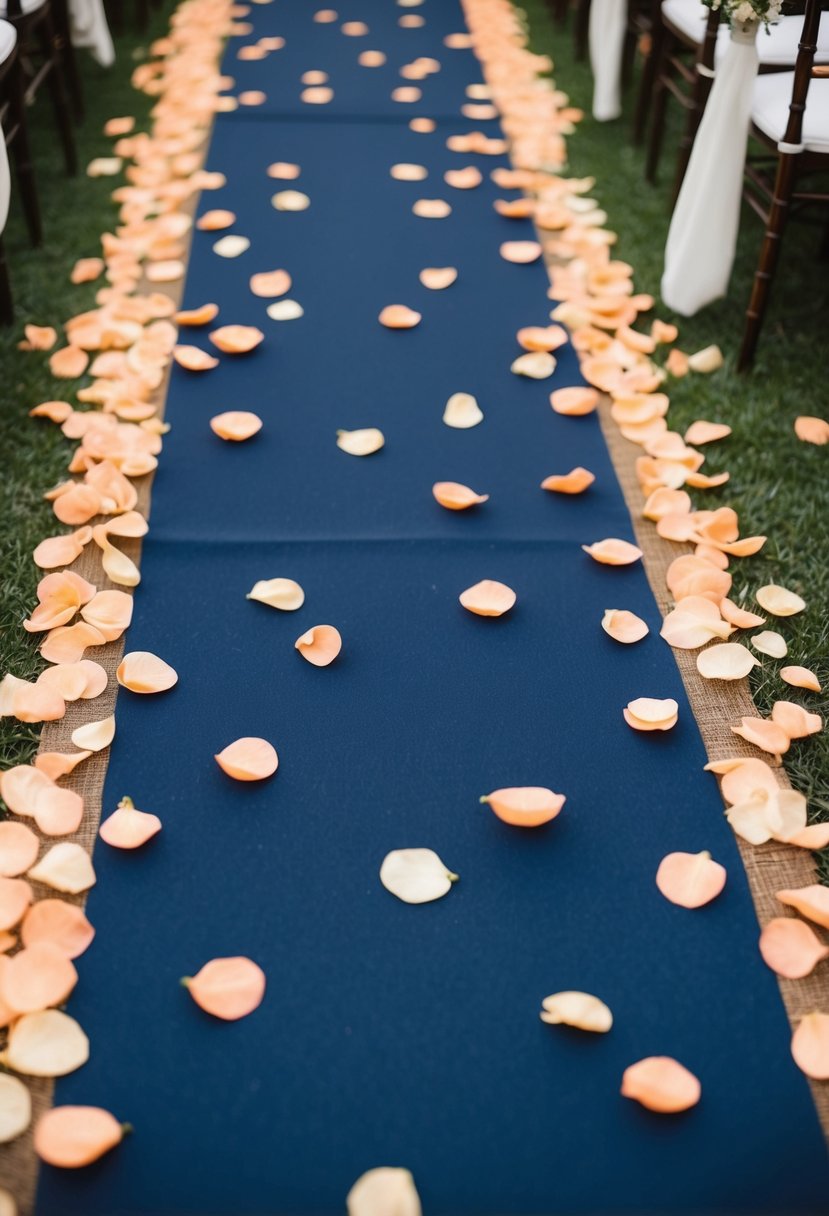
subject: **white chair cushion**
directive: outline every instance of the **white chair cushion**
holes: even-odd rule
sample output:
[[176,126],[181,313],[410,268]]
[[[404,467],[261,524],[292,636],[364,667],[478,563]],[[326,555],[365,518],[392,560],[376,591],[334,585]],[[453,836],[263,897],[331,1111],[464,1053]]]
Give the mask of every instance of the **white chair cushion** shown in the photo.
[[[782,141],[788,121],[795,72],[783,72],[758,76],[755,82],[751,118],[755,126],[774,142]],[[808,151],[829,154],[829,79],[813,79],[810,83],[804,116],[802,141]]]
[[[803,25],[803,18],[799,16],[783,17],[771,27],[768,35],[762,28],[757,34],[757,46],[760,64],[769,67],[794,66]],[[662,11],[664,18],[689,41],[697,45],[702,44],[709,10],[698,0],[663,0]],[[823,12],[821,18],[815,63],[829,63],[829,14]],[[726,51],[730,37],[730,30],[726,24],[722,24],[719,29],[714,62],[719,62]]]
[[[44,0],[21,0],[21,9],[24,16],[34,12],[44,4]],[[0,0],[0,18],[6,18],[8,14],[8,5],[7,0]]]
[[14,26],[5,20],[0,20],[0,64],[4,63],[12,53],[15,47],[17,40],[17,32]]

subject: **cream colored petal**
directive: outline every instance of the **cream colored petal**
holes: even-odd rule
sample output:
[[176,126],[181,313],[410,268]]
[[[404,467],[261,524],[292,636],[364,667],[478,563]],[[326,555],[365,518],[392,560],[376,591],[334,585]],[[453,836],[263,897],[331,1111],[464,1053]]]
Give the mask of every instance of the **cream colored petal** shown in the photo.
[[511,371],[515,374],[538,380],[546,379],[553,375],[558,362],[553,355],[545,351],[532,351],[524,354],[515,359],[511,365]]
[[346,1198],[348,1216],[421,1216],[421,1205],[412,1174],[406,1169],[394,1167],[379,1167],[364,1173],[353,1185]]
[[96,752],[103,750],[111,744],[115,733],[115,719],[113,715],[100,721],[85,724],[72,732],[71,739],[74,745],[81,750]]
[[67,1075],[84,1065],[89,1057],[89,1040],[79,1025],[72,1017],[58,1010],[50,1009],[25,1015],[15,1022],[10,1032],[6,1050],[2,1058],[5,1065],[25,1075],[50,1078]]
[[780,617],[786,617],[794,615],[806,609],[806,603],[799,595],[775,584],[770,584],[760,588],[756,593],[755,598],[761,607],[772,615]]
[[380,870],[380,878],[384,887],[402,901],[411,904],[430,902],[446,895],[459,876],[449,871],[435,852],[425,848],[410,848],[392,851],[385,857]]
[[376,428],[364,428],[352,431],[344,430],[337,431],[337,446],[343,451],[356,456],[367,456],[381,449],[385,443],[383,432]]
[[453,394],[448,400],[443,415],[443,420],[446,425],[458,429],[468,429],[477,425],[483,420],[484,416],[475,397],[468,393],[461,392]]
[[62,892],[73,894],[79,894],[95,884],[96,878],[89,854],[78,844],[73,842],[62,842],[51,847],[40,860],[28,873],[28,877]]
[[301,607],[305,600],[305,594],[303,589],[295,580],[284,578],[275,578],[258,581],[247,595],[247,599],[257,601],[283,611],[295,611]]
[[288,321],[298,319],[304,315],[304,310],[298,302],[292,299],[282,299],[268,306],[267,310],[267,314],[272,320],[279,321]]
[[774,797],[769,799],[768,821],[774,839],[784,843],[795,837],[804,830],[807,824],[807,799],[801,792],[793,789],[779,789]]
[[241,235],[235,235],[231,234],[223,237],[216,241],[213,245],[213,251],[218,255],[225,258],[236,258],[245,252],[250,246],[250,239]]
[[641,640],[647,635],[649,631],[647,623],[635,614],[627,610],[606,609],[601,624],[604,631],[616,641],[626,644],[631,644]]
[[542,1005],[541,1020],[551,1025],[563,1024],[596,1033],[606,1033],[611,1029],[613,1022],[612,1012],[608,1006],[594,995],[579,991],[563,991],[544,998]]
[[294,212],[302,211],[306,209],[310,206],[310,198],[302,192],[294,190],[287,190],[278,192],[272,196],[271,202],[273,207],[279,211]]
[[723,364],[723,355],[718,345],[711,345],[689,356],[688,365],[691,370],[700,373],[710,373],[719,369]]
[[745,678],[755,666],[759,666],[759,662],[746,647],[738,643],[725,643],[712,646],[700,652],[697,658],[697,669],[704,678],[731,681]]
[[762,845],[772,838],[772,831],[769,822],[771,799],[759,790],[754,796],[731,806],[726,813],[727,820],[736,834],[752,845]]
[[18,1078],[0,1073],[0,1144],[14,1140],[25,1132],[31,1121],[31,1101],[29,1090]]
[[105,526],[98,526],[93,529],[93,537],[95,542],[102,551],[102,566],[110,581],[122,586],[133,587],[139,585],[141,577],[137,566],[125,553],[112,544],[107,535],[107,530]]
[[751,636],[749,640],[753,648],[760,653],[778,659],[786,656],[788,649],[785,639],[778,632],[765,630]]

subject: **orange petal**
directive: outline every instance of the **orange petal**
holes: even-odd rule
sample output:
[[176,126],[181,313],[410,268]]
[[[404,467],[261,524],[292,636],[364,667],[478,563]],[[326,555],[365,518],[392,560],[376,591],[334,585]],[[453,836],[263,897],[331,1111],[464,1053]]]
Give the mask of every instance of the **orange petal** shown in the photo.
[[614,538],[609,538],[590,545],[581,545],[582,549],[598,563],[616,566],[628,565],[642,558],[642,551],[634,545],[626,541]]
[[514,826],[527,827],[535,827],[550,821],[558,816],[566,799],[564,795],[558,794],[545,787],[506,787],[481,797],[480,802],[488,805],[499,819]]
[[754,717],[743,717],[739,726],[731,725],[731,731],[766,752],[779,757],[789,750],[790,743],[790,737],[783,728],[773,722]]
[[30,417],[45,417],[58,424],[62,424],[73,412],[72,406],[69,403],[61,401],[46,401],[32,408],[29,412]]
[[71,663],[80,660],[86,648],[104,644],[107,640],[100,631],[84,621],[70,626],[64,626],[53,629],[49,632],[39,652],[46,661],[54,663]]
[[161,830],[161,820],[155,815],[137,810],[130,798],[124,798],[119,802],[117,810],[100,824],[99,836],[110,846],[127,850],[138,848],[144,844]]
[[516,336],[519,344],[527,351],[542,351],[551,352],[566,344],[569,338],[563,327],[556,325],[551,325],[546,327],[526,327],[519,330]]
[[32,890],[28,883],[22,879],[16,878],[0,877],[0,930],[4,931],[12,929],[20,922],[33,899]]
[[302,90],[300,97],[301,101],[307,104],[327,104],[334,98],[334,90],[328,86],[322,85],[318,86],[308,87]]
[[213,331],[209,335],[210,340],[222,353],[235,354],[248,353],[257,347],[264,339],[264,333],[256,327],[237,325],[227,325]]
[[595,388],[580,386],[572,386],[556,390],[550,395],[550,402],[554,411],[565,416],[582,416],[594,412],[599,402],[599,394]]
[[637,730],[646,731],[660,730],[665,731],[671,729],[676,723],[678,719],[678,704],[673,698],[661,699],[643,697],[631,701],[623,711],[623,715],[628,725]]
[[38,837],[27,827],[15,821],[8,820],[0,822],[0,877],[14,878],[27,871],[35,862],[40,848]]
[[268,176],[274,179],[283,180],[294,180],[300,176],[301,169],[299,165],[287,162],[275,162],[268,166],[267,172]]
[[80,907],[58,899],[43,899],[32,905],[25,914],[21,927],[21,941],[28,947],[43,942],[48,942],[60,951],[66,958],[74,959],[86,950],[95,936],[95,931]]
[[219,306],[210,302],[194,309],[180,311],[175,314],[173,319],[178,326],[203,326],[213,321],[219,312]]
[[195,225],[199,230],[206,231],[215,231],[225,229],[232,226],[236,221],[236,216],[234,212],[222,209],[214,209],[206,212],[197,220]]
[[500,617],[509,611],[514,605],[516,601],[516,594],[511,588],[504,584],[493,580],[483,580],[462,592],[459,598],[461,605],[473,614],[486,617]]
[[153,653],[137,651],[125,655],[116,672],[118,683],[133,692],[143,694],[158,693],[172,688],[178,682],[178,675],[174,669]]
[[821,731],[823,727],[822,719],[819,714],[810,713],[800,706],[794,703],[786,701],[777,701],[773,707],[771,717],[772,722],[783,729],[790,739],[804,738]]
[[696,666],[699,672],[705,679],[715,679],[731,681],[745,678],[754,667],[760,664],[746,647],[738,643],[724,643],[709,647],[698,654]]
[[538,260],[542,254],[542,246],[536,241],[509,241],[501,244],[500,249],[501,257],[510,262],[518,264],[529,264]]
[[369,50],[361,52],[358,58],[358,62],[360,66],[369,67],[379,67],[386,63],[386,56],[383,52],[377,51]]
[[765,623],[765,618],[741,608],[728,598],[724,596],[719,605],[719,609],[723,618],[737,628],[744,629],[752,628]]
[[759,589],[756,593],[755,597],[759,605],[766,611],[775,616],[786,617],[797,614],[806,608],[805,601],[798,595],[778,585],[770,584]]
[[34,761],[35,767],[53,781],[57,781],[61,777],[70,774],[76,766],[93,754],[89,750],[75,753],[39,752]]
[[647,1109],[661,1113],[678,1113],[689,1109],[699,1102],[702,1089],[697,1078],[676,1060],[670,1057],[648,1057],[628,1067],[624,1072],[621,1089],[622,1095],[637,1101]]
[[776,898],[782,903],[793,908],[802,915],[825,928],[829,928],[829,888],[818,884],[814,884],[803,888],[783,890],[776,893]]
[[94,257],[78,259],[73,268],[70,277],[72,283],[78,285],[96,280],[104,270],[105,264],[102,258]]
[[174,348],[173,357],[176,363],[186,370],[195,372],[209,370],[218,366],[219,360],[205,351],[191,345],[178,345]]
[[54,328],[37,326],[32,324],[26,324],[24,328],[26,343],[24,348],[28,350],[43,351],[51,349],[57,340],[57,333]]
[[633,613],[627,610],[607,609],[604,614],[601,624],[604,631],[616,641],[626,644],[632,644],[644,638],[649,632],[646,622]]
[[764,926],[759,941],[760,952],[767,965],[779,975],[789,979],[803,978],[810,974],[818,963],[829,957],[829,946],[824,946],[809,926],[795,918],[773,918]]
[[378,319],[382,325],[394,329],[408,329],[417,326],[421,320],[421,314],[403,305],[387,305],[381,312]]
[[81,609],[81,615],[85,621],[100,633],[107,642],[117,640],[131,622],[133,607],[132,597],[125,592],[114,590],[106,590],[97,593],[92,600]]
[[724,888],[726,880],[726,869],[712,859],[709,852],[695,854],[676,852],[667,855],[659,865],[656,877],[656,885],[665,898],[677,905],[691,909],[701,907],[716,898]]
[[595,475],[582,467],[578,466],[565,475],[550,475],[541,484],[542,489],[549,491],[573,495],[583,493],[595,480]]
[[691,424],[685,434],[685,442],[691,445],[696,445],[710,443],[726,437],[732,433],[732,428],[726,424],[714,423],[707,421],[699,420]]
[[33,554],[33,561],[42,569],[51,569],[71,564],[80,554],[91,538],[92,534],[91,529],[87,526],[69,534],[47,538],[36,547]]
[[237,1020],[253,1012],[261,1003],[265,993],[266,977],[261,968],[250,959],[244,957],[217,958],[205,964],[195,976],[182,981],[193,999],[201,1009],[222,1020]]
[[806,1075],[815,1080],[829,1080],[829,1014],[816,1011],[805,1015],[793,1034],[791,1046],[792,1055],[797,1065]]
[[821,446],[829,443],[829,421],[816,416],[799,416],[794,422],[794,429],[797,436],[802,441]]
[[89,356],[86,351],[78,347],[70,345],[57,351],[50,357],[49,363],[51,374],[57,378],[70,379],[76,379],[83,375],[89,363]]
[[791,836],[786,836],[785,843],[811,850],[819,850],[829,846],[829,823],[817,823],[805,827]]
[[249,439],[260,431],[263,425],[262,419],[254,413],[245,411],[229,411],[213,417],[210,421],[210,427],[216,435],[225,440],[239,442]]
[[341,635],[335,627],[328,625],[318,625],[310,629],[298,638],[295,644],[295,648],[304,658],[315,666],[322,667],[327,666],[335,660],[341,651],[342,645]]
[[272,745],[264,739],[256,737],[242,737],[226,747],[214,757],[221,768],[228,776],[241,781],[258,781],[273,775],[278,767],[278,756]]
[[444,174],[444,179],[449,186],[458,189],[471,189],[480,185],[482,181],[482,175],[478,169],[474,166],[468,166],[464,168],[447,170]]
[[34,1149],[38,1156],[49,1165],[61,1168],[79,1168],[91,1164],[120,1143],[128,1128],[118,1123],[114,1117],[103,1109],[89,1106],[58,1106],[49,1110],[39,1119],[34,1132]]
[[423,286],[431,290],[442,290],[453,284],[458,279],[458,270],[452,266],[443,268],[424,268],[419,275],[420,282]]
[[0,998],[11,1008],[21,1014],[35,1012],[61,1004],[66,1000],[77,982],[77,973],[73,964],[60,949],[51,942],[41,941],[28,946],[12,957],[0,980]]
[[277,269],[273,271],[254,274],[250,279],[249,284],[251,292],[259,298],[273,298],[284,295],[290,290],[292,283],[291,277],[286,270]]
[[802,666],[787,666],[780,669],[779,674],[782,679],[791,686],[805,689],[816,692],[822,692],[821,684],[814,672]]
[[455,511],[465,510],[475,505],[488,501],[490,495],[480,495],[461,483],[449,482],[438,482],[433,485],[432,490],[433,496],[440,505],[450,510]]

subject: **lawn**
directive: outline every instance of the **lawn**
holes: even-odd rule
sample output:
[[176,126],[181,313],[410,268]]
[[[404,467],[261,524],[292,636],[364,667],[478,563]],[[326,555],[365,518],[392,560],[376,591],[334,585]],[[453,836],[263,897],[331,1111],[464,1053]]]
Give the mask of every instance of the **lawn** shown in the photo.
[[[682,432],[697,418],[728,422],[734,435],[707,449],[706,471],[730,470],[731,479],[724,488],[697,494],[698,507],[730,505],[739,513],[742,535],[766,534],[770,539],[757,557],[732,561],[733,599],[750,605],[754,588],[776,582],[800,593],[809,605],[803,615],[767,625],[787,637],[790,653],[781,663],[766,657],[751,679],[753,698],[764,716],[778,698],[799,702],[826,718],[829,712],[829,448],[802,443],[795,436],[792,423],[799,414],[829,415],[829,362],[825,328],[829,309],[829,262],[819,260],[822,229],[804,222],[790,224],[755,367],[749,375],[737,375],[734,366],[762,235],[760,220],[744,206],[736,261],[728,296],[688,320],[657,304],[658,315],[680,326],[679,347],[689,353],[716,342],[725,354],[726,366],[712,376],[691,376],[671,383],[671,428]],[[553,24],[545,0],[526,0],[524,4],[532,50],[552,56],[555,82],[586,115],[569,141],[569,173],[597,178],[594,195],[608,215],[608,227],[619,235],[615,254],[635,266],[637,290],[659,295],[679,123],[678,106],[673,103],[657,187],[644,179],[644,150],[633,147],[630,135],[639,72],[626,93],[623,118],[601,124],[591,118],[592,78],[588,63],[575,61],[571,18],[565,28]],[[829,732],[793,744],[785,759],[792,783],[808,795],[814,820],[829,818]],[[822,695],[790,689],[776,674],[787,663],[814,669],[824,688]],[[820,857],[822,877],[829,883],[829,849]]]
[[[728,421],[734,435],[711,449],[706,469],[728,468],[732,479],[723,490],[706,492],[704,506],[728,504],[738,510],[743,534],[767,533],[769,541],[759,556],[734,562],[734,598],[739,600],[764,583],[778,582],[802,594],[810,607],[780,627],[789,641],[788,662],[811,667],[829,687],[829,565],[826,561],[829,479],[826,475],[828,450],[799,442],[791,429],[798,413],[827,415],[825,323],[829,277],[817,258],[821,233],[815,228],[793,226],[787,239],[784,273],[778,278],[754,373],[740,377],[732,370],[761,235],[758,220],[746,212],[729,296],[689,321],[678,317],[681,349],[692,351],[717,341],[725,353],[727,366],[711,377],[691,377],[674,383],[671,422],[681,432],[695,418]],[[73,287],[68,278],[76,258],[99,253],[99,235],[113,227],[112,179],[62,176],[47,97],[42,97],[29,113],[46,231],[43,249],[28,248],[21,216],[15,206],[5,236],[18,314],[16,327],[0,333],[0,446],[5,458],[0,487],[0,667],[31,679],[42,666],[35,643],[19,626],[33,604],[37,575],[30,553],[42,538],[59,530],[42,493],[63,477],[71,448],[54,425],[27,419],[28,408],[57,394],[45,356],[16,350],[24,321],[56,326],[93,303],[96,286]],[[572,173],[597,177],[595,192],[619,237],[617,253],[636,267],[638,290],[658,293],[668,216],[668,194],[677,124],[669,128],[662,183],[657,189],[644,183],[642,152],[629,141],[633,91],[627,95],[625,118],[603,126],[590,119],[591,76],[587,65],[574,62],[571,30],[554,27],[543,0],[526,0],[532,48],[554,57],[556,81],[588,115],[569,142]],[[81,54],[88,114],[78,134],[81,167],[110,149],[101,129],[107,117],[136,114],[140,128],[146,121],[150,101],[129,86],[130,66],[151,39],[165,31],[167,10],[155,14],[150,32],[119,37],[117,67],[106,73]],[[808,794],[814,818],[829,818],[829,735],[823,734],[793,745],[786,760],[794,784]],[[760,711],[765,713],[784,695],[827,715],[827,697],[787,690],[775,674],[780,664],[767,658],[751,684]],[[0,718],[0,766],[29,761],[36,746],[39,728]],[[829,882],[829,849],[822,870]]]

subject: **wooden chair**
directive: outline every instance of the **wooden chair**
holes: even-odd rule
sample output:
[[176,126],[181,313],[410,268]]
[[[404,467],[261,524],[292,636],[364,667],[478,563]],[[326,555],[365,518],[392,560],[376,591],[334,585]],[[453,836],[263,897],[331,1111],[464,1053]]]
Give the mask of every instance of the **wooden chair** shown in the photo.
[[829,173],[829,66],[815,64],[820,20],[820,0],[807,0],[799,48],[794,71],[761,76],[756,81],[750,135],[772,152],[770,166],[767,158],[756,163],[747,162],[744,198],[765,224],[765,233],[755,274],[737,366],[741,372],[750,368],[754,359],[772,284],[780,258],[782,242],[788,221],[794,211],[816,205],[829,206],[829,190],[797,189],[803,178],[816,173]]
[[16,31],[11,23],[0,22],[0,27],[10,28],[15,35],[15,41],[6,57],[0,61],[0,126],[5,145],[12,155],[17,186],[19,191],[31,243],[37,247],[42,241],[42,231],[39,200],[33,166],[27,125],[25,100]]
[[[0,324],[11,324],[13,320],[13,306],[10,282],[2,236],[8,215],[11,189],[11,183],[5,137],[0,120]],[[6,22],[0,22],[0,84],[12,67],[16,57],[16,30]]]

